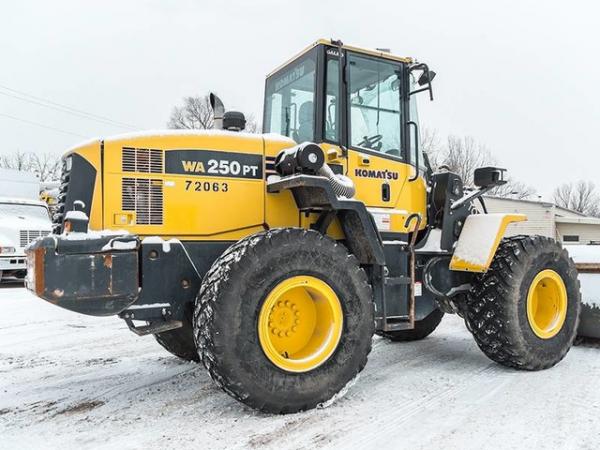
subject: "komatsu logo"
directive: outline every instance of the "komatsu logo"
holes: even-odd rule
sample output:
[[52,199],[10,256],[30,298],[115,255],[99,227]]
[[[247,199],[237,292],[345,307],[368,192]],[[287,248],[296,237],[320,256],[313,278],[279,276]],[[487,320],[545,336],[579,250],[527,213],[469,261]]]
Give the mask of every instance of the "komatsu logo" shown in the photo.
[[378,179],[387,180],[398,180],[399,176],[398,172],[386,170],[361,169],[360,169],[356,168],[355,171],[355,176],[357,177]]
[[198,150],[171,150],[166,152],[165,159],[165,173],[191,174],[202,176],[217,176],[237,178],[262,179],[263,163],[262,155],[256,154],[249,154],[196,149]]

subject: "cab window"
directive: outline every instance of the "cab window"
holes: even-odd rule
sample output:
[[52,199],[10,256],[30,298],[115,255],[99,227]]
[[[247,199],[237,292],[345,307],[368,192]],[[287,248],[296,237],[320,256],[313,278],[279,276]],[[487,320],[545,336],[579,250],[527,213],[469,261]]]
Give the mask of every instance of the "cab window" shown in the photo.
[[290,137],[299,143],[314,140],[315,120],[314,108],[315,102],[316,63],[315,51],[311,51],[306,55],[290,64],[267,79],[265,97],[264,129],[265,133],[276,133]]
[[400,86],[401,88],[401,66],[395,63],[349,54],[348,61],[348,103],[350,111],[349,118],[349,140],[350,146],[380,152],[397,157],[402,157],[401,135],[402,123]]

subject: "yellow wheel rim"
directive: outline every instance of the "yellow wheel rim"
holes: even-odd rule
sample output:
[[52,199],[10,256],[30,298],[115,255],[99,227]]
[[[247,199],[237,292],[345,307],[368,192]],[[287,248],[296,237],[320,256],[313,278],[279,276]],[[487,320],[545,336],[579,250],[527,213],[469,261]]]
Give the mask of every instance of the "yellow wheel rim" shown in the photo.
[[281,282],[269,293],[260,310],[258,321],[258,332],[260,344],[267,358],[278,367],[289,372],[304,372],[312,370],[324,363],[334,352],[341,338],[343,323],[343,314],[340,301],[333,289],[326,282],[311,276],[294,276]]
[[539,337],[543,339],[550,339],[559,333],[565,321],[567,312],[567,294],[565,285],[560,275],[553,270],[547,269],[538,273],[531,283],[528,293],[527,300],[527,315],[529,323],[534,333]]

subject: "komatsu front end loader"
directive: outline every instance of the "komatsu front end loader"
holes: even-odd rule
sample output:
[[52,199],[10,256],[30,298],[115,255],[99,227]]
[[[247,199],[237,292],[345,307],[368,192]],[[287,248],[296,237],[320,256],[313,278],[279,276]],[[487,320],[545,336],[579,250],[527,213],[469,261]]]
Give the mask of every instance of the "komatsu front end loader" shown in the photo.
[[54,234],[37,241],[28,248],[28,288],[43,299],[73,311],[96,316],[119,315],[138,336],[152,334],[165,349],[182,358],[203,362],[216,383],[239,401],[266,412],[284,413],[310,409],[330,399],[356,377],[366,364],[374,332],[397,342],[424,338],[436,328],[445,313],[459,313],[484,353],[499,364],[532,371],[551,367],[564,357],[575,338],[581,299],[575,265],[556,241],[538,236],[503,237],[508,224],[526,219],[523,215],[487,214],[474,207],[482,194],[504,183],[504,169],[485,167],[475,170],[473,189],[465,192],[462,179],[448,170],[433,171],[420,149],[416,97],[422,91],[432,98],[433,70],[413,59],[347,46],[338,41],[320,40],[267,76],[262,134],[245,134],[243,114],[224,110],[219,98],[212,96],[216,129],[141,133],[91,141],[69,150],[65,156]]

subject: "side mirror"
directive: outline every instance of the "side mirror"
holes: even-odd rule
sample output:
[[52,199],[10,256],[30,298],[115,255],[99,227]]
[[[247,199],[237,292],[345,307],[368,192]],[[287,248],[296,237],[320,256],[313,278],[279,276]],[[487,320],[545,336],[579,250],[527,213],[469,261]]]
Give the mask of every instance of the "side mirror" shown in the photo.
[[499,186],[508,183],[504,176],[506,169],[494,167],[483,167],[475,169],[474,174],[474,183],[477,187],[484,188],[490,188]]
[[432,82],[436,75],[436,72],[430,70],[428,71],[424,71],[419,77],[417,81],[419,85],[419,86],[423,86],[427,85]]
[[418,71],[422,71],[418,79],[417,80],[417,84],[421,87],[417,89],[412,91],[408,95],[410,96],[424,91],[428,91],[429,93],[430,100],[433,100],[432,84],[431,83],[434,78],[435,78],[436,74],[434,71],[430,70],[427,64],[423,63],[415,63],[409,67],[409,72]]

